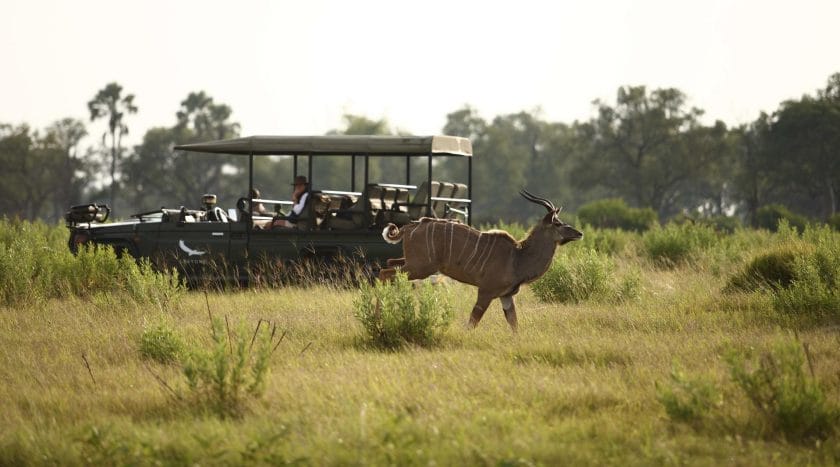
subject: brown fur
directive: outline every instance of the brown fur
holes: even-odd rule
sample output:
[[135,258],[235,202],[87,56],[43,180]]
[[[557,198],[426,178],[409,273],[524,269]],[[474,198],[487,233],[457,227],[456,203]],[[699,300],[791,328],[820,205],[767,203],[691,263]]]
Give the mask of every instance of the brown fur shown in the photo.
[[423,218],[402,228],[389,224],[383,231],[383,238],[390,243],[403,242],[403,258],[388,260],[388,267],[380,272],[380,279],[387,280],[393,277],[397,266],[408,274],[409,279],[421,279],[435,273],[440,272],[456,280],[478,287],[478,297],[469,322],[471,326],[477,325],[492,300],[496,298],[501,299],[506,318],[512,329],[517,328],[517,318],[513,298],[522,284],[529,283],[543,275],[550,265],[556,245],[581,238],[582,234],[555,217],[558,210],[553,210],[519,242],[505,231],[497,230],[482,232],[461,223],[438,219]]

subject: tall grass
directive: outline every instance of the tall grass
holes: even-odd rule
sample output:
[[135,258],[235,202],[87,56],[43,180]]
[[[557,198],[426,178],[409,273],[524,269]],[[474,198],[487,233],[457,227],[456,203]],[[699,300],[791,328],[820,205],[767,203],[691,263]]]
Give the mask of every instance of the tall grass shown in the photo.
[[138,303],[164,306],[178,299],[185,291],[177,271],[157,272],[147,260],[137,262],[127,254],[119,258],[109,246],[79,248],[78,254],[74,255],[68,249],[66,228],[55,226],[48,226],[40,222],[13,221],[3,220],[0,224],[0,303],[8,305],[23,305],[56,298],[81,297],[92,297],[98,295],[111,295]]
[[645,232],[642,238],[645,253],[655,264],[665,267],[672,267],[695,260],[700,253],[715,244],[717,240],[717,236],[713,228],[700,224],[686,223],[680,224],[670,223],[663,227],[657,227]]
[[824,439],[836,433],[840,416],[837,405],[828,401],[825,392],[813,374],[812,364],[803,350],[803,346],[798,342],[790,340],[777,341],[771,350],[764,352],[758,356],[731,351],[725,356],[730,368],[732,378],[751,402],[765,424],[765,434],[780,434],[791,441],[806,442],[815,439]]
[[799,321],[824,322],[840,322],[840,234],[825,226],[807,226],[801,237],[782,223],[779,229],[782,240],[753,255],[744,265],[729,277],[725,290],[730,292],[737,291],[762,291],[772,294],[775,308],[786,315]]
[[[253,287],[236,293],[182,293],[178,308],[126,303],[121,313],[102,313],[90,304],[102,299],[98,292],[65,294],[40,305],[38,314],[6,306],[0,316],[0,465],[275,465],[280,464],[333,465],[838,465],[840,452],[836,406],[840,396],[840,356],[835,319],[822,318],[797,330],[807,348],[776,350],[780,326],[791,322],[767,317],[797,315],[777,307],[778,290],[793,291],[810,274],[828,287],[834,256],[817,259],[816,251],[834,252],[839,233],[806,229],[803,233],[738,230],[694,250],[689,259],[663,268],[651,261],[639,233],[627,233],[624,246],[615,250],[578,242],[558,248],[558,260],[599,263],[612,270],[611,287],[632,270],[645,290],[632,300],[542,301],[531,287],[523,287],[516,298],[520,322],[519,334],[511,334],[498,302],[493,302],[479,327],[468,331],[464,326],[441,327],[433,345],[405,345],[397,352],[371,351],[365,325],[356,317],[360,288],[304,283],[274,288]],[[785,288],[760,287],[741,293],[720,293],[757,255],[801,241],[807,263],[793,263],[793,278]],[[249,391],[256,355],[240,358],[241,343],[248,354],[255,328],[237,336],[235,322],[257,323],[260,319],[278,323],[275,341],[285,337],[267,361],[261,382]],[[433,289],[439,300],[450,303],[454,321],[466,323],[476,296],[475,288],[452,281]],[[186,353],[203,354],[204,380],[191,389],[183,371]],[[218,342],[208,325],[208,303],[214,316],[230,316],[231,333],[216,324]],[[423,287],[393,293],[389,301],[412,296],[416,318]],[[370,296],[368,315],[376,323],[376,301]],[[612,234],[589,228],[586,239]],[[445,308],[433,300],[423,313]],[[66,232],[56,229],[62,250]],[[83,259],[111,263],[111,258]]]
[[429,346],[435,343],[451,322],[453,317],[453,309],[444,293],[427,281],[416,293],[405,273],[398,273],[391,282],[377,282],[373,285],[363,284],[354,303],[354,313],[366,332],[368,341],[377,346],[390,349],[398,348],[406,344]]
[[610,256],[592,249],[563,249],[555,257],[547,272],[530,286],[535,294],[540,300],[548,302],[578,303],[589,300],[619,302],[639,298],[641,277],[636,271],[631,271],[619,276],[615,262]]

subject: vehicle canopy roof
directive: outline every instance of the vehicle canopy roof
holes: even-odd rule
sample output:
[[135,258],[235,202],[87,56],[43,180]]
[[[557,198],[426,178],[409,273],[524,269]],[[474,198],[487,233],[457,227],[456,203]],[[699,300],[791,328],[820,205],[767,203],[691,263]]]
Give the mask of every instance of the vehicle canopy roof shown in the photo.
[[355,135],[328,135],[326,136],[255,136],[207,142],[177,145],[173,149],[196,152],[242,155],[334,155],[404,156],[437,155],[472,156],[472,149],[470,139],[450,136],[387,136]]

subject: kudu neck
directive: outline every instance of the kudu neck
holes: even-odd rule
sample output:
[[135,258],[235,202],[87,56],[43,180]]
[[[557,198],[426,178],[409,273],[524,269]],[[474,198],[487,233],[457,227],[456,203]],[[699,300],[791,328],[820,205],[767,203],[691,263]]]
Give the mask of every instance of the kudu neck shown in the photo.
[[529,280],[541,275],[547,270],[551,263],[557,246],[555,241],[551,232],[537,225],[521,243],[521,247],[518,253],[518,261],[519,270],[524,272],[525,278],[523,279]]

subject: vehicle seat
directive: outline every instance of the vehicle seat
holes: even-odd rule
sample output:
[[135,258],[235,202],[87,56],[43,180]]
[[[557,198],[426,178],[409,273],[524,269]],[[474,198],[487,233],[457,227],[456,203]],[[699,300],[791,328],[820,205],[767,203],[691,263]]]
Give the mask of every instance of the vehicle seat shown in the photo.
[[[455,190],[455,184],[448,182],[440,182],[440,190],[436,196],[446,198],[452,198]],[[432,209],[434,216],[440,218],[444,217],[444,207],[447,201],[434,201],[432,204]]]
[[[467,221],[468,209],[468,203],[458,202],[451,202],[449,205],[449,209],[446,217],[450,219],[459,219],[465,222]],[[468,197],[469,194],[468,185],[461,183],[455,183],[455,190],[452,197],[464,199]]]
[[426,215],[426,207],[429,201],[430,196],[437,196],[437,192],[439,189],[439,182],[435,181],[424,181],[419,187],[411,203],[406,204],[406,208],[410,218],[411,219],[415,220]]
[[315,192],[310,192],[303,210],[298,218],[295,225],[299,230],[306,231],[317,230],[329,209],[330,203],[330,197],[326,194]]

